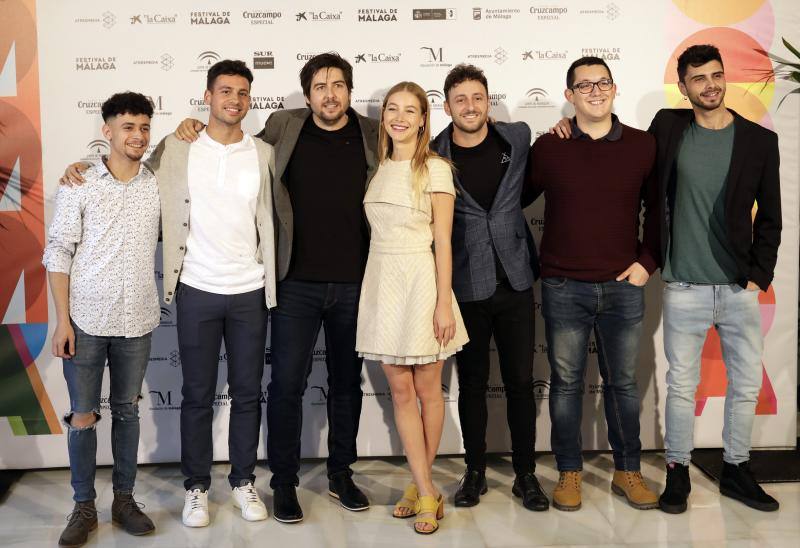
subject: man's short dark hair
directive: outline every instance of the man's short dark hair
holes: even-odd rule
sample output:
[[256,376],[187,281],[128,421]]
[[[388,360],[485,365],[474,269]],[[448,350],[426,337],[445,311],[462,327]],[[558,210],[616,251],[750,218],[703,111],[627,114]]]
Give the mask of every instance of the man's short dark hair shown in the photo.
[[718,61],[721,65],[723,64],[721,56],[717,47],[709,44],[703,45],[693,45],[684,50],[678,58],[677,63],[677,70],[679,81],[683,82],[689,66],[698,67],[714,60]]
[[566,84],[568,89],[572,89],[575,79],[575,70],[581,66],[588,66],[601,65],[605,67],[608,72],[609,76],[613,78],[610,68],[602,58],[593,56],[586,56],[578,59],[571,64],[567,72],[566,79]]
[[327,68],[339,68],[342,72],[349,92],[352,92],[353,86],[353,72],[352,65],[345,59],[335,52],[325,52],[327,53],[318,54],[309,59],[300,70],[300,81],[302,90],[305,97],[310,97],[311,85],[314,75],[320,70]]
[[152,101],[147,97],[139,93],[128,91],[114,94],[110,97],[102,104],[101,109],[103,119],[106,123],[111,118],[124,114],[138,115],[143,114],[151,118],[154,112]]
[[449,92],[452,88],[466,81],[477,81],[481,83],[488,92],[488,83],[485,75],[482,69],[470,64],[461,63],[457,65],[450,70],[445,78],[444,89],[445,100],[447,100]]
[[207,75],[207,89],[211,91],[218,76],[223,75],[228,75],[241,76],[247,79],[250,85],[253,81],[253,74],[243,61],[239,60],[232,60],[226,59],[216,63],[209,68]]

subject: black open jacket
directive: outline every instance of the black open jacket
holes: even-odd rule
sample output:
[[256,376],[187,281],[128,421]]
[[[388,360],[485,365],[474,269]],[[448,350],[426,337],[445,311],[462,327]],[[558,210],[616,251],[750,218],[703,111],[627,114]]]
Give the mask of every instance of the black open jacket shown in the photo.
[[[748,281],[753,281],[763,290],[767,289],[773,278],[782,228],[778,141],[776,133],[746,119],[729,109],[734,117],[735,130],[733,148],[728,176],[725,200],[726,233],[730,249],[736,259],[738,270],[737,283],[745,288]],[[657,140],[656,170],[659,184],[661,214],[661,250],[659,264],[663,267],[666,257],[668,239],[671,232],[671,216],[675,195],[675,162],[684,131],[695,118],[692,109],[662,109],[655,116],[648,130]],[[753,220],[752,213],[753,204],[757,203],[757,212]]]

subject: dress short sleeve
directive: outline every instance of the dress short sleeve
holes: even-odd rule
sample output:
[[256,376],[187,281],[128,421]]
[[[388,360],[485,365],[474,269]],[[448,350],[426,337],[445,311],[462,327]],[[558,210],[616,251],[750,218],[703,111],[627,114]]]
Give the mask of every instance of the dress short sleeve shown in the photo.
[[429,175],[429,184],[425,191],[430,193],[439,192],[446,193],[455,196],[455,190],[453,180],[452,169],[448,163],[438,158],[428,160],[427,164]]

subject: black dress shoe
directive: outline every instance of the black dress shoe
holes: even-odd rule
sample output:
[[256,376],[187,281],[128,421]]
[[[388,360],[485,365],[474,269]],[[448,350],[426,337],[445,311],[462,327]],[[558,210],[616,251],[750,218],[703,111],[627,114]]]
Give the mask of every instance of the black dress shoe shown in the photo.
[[666,484],[664,491],[659,498],[659,508],[666,513],[677,514],[685,512],[687,508],[687,501],[691,488],[688,466],[677,463],[668,463],[667,468]]
[[461,480],[460,485],[454,497],[454,504],[458,507],[471,507],[477,505],[480,501],[480,495],[487,493],[487,486],[484,471],[476,470],[467,470]]
[[274,488],[273,501],[273,517],[278,521],[284,523],[295,523],[303,520],[303,513],[297,498],[295,485],[279,485]]
[[749,467],[749,461],[735,465],[724,462],[720,482],[720,493],[725,496],[736,499],[748,506],[761,511],[776,511],[779,507],[779,503],[764,491],[756,481]]
[[545,511],[549,509],[549,501],[547,497],[544,493],[536,477],[533,472],[517,475],[512,488],[512,495],[522,498],[522,503],[525,508],[532,511]]
[[362,511],[369,508],[369,502],[365,494],[354,484],[350,471],[343,471],[332,475],[329,479],[329,495],[339,500],[341,506],[350,511]]

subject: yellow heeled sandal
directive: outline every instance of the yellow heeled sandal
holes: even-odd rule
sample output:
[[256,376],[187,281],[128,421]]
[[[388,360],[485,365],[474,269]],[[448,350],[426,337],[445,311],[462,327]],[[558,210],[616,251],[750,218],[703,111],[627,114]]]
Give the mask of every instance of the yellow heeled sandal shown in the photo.
[[[418,514],[414,522],[414,529],[417,534],[431,534],[437,531],[439,527],[438,520],[442,519],[444,515],[444,501],[442,494],[437,499],[431,496],[419,496],[419,509]],[[418,527],[420,525],[430,525],[434,528],[430,530],[423,530]],[[433,514],[435,517],[420,517],[419,514]]]
[[[420,504],[418,496],[418,491],[416,485],[412,482],[406,487],[400,500],[395,505],[393,513],[393,517],[403,519],[412,517],[420,511]],[[398,514],[398,511],[402,510],[405,509],[409,511],[407,514]]]

